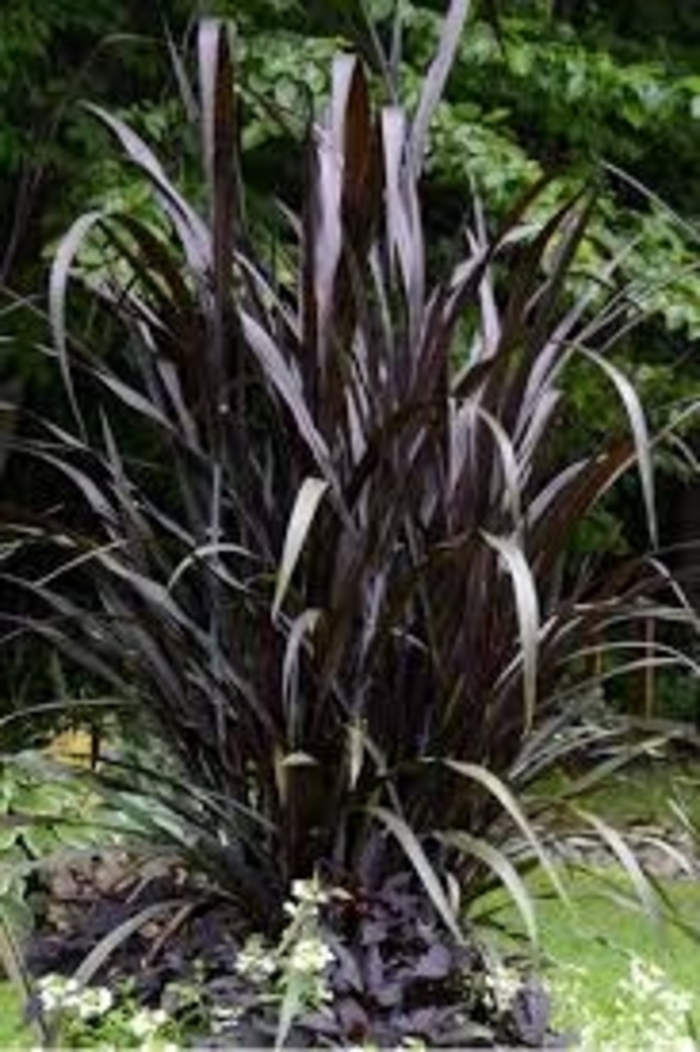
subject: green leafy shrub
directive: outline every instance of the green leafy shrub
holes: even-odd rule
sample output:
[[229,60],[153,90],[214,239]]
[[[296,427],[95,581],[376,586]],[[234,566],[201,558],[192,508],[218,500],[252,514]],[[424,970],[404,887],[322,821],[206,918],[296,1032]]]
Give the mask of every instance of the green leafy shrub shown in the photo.
[[37,909],[36,901],[42,898],[42,880],[38,879],[40,868],[67,854],[83,851],[114,838],[119,829],[118,815],[106,814],[101,805],[101,797],[40,755],[28,752],[2,757],[0,774],[0,914],[16,936],[22,937],[32,930]]
[[[181,193],[144,140],[119,118],[94,110],[151,189],[162,219],[157,227],[125,211],[81,215],[60,243],[52,270],[50,300],[56,355],[74,420],[71,430],[47,419],[16,446],[75,487],[75,506],[14,515],[5,530],[42,571],[3,578],[29,594],[38,612],[22,624],[136,704],[181,771],[152,789],[177,811],[182,848],[245,904],[255,929],[277,935],[290,883],[319,874],[355,903],[381,903],[388,882],[409,875],[410,891],[456,944],[465,942],[457,915],[495,881],[505,883],[534,938],[534,911],[518,871],[537,858],[560,888],[539,836],[516,800],[521,789],[562,758],[616,732],[585,720],[591,694],[581,680],[612,629],[615,651],[635,665],[635,629],[639,618],[682,619],[664,570],[654,558],[598,563],[569,553],[572,534],[626,469],[638,465],[652,543],[655,533],[651,442],[636,391],[606,354],[630,318],[619,297],[592,310],[588,293],[573,301],[564,284],[591,215],[592,196],[582,191],[542,222],[530,214],[535,188],[492,233],[476,203],[462,252],[437,280],[428,267],[419,189],[428,126],[447,74],[467,5],[454,2],[413,120],[396,104],[375,112],[361,64],[348,54],[334,60],[328,114],[309,128],[300,215],[283,210],[284,231],[271,251],[248,231],[240,161],[235,67],[226,26],[209,20],[199,28],[198,51],[205,212]],[[561,415],[563,374],[577,357],[595,364],[625,408],[628,425],[572,463],[553,458],[551,439]],[[67,298],[82,247],[96,231],[105,264],[83,275],[86,294],[121,344],[109,357],[68,331]],[[629,856],[619,839],[591,820],[625,862]],[[371,1037],[373,1019],[365,1013],[354,1028]],[[540,802],[539,820],[560,803]]]

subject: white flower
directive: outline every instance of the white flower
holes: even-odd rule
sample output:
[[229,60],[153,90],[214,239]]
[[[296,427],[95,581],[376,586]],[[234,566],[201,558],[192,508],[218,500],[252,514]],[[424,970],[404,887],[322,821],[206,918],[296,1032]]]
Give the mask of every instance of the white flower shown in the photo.
[[81,1019],[86,1020],[100,1017],[106,1014],[111,1008],[113,1004],[113,997],[109,989],[105,987],[96,987],[92,988],[88,987],[78,996],[76,1004],[78,1014]]
[[260,936],[254,935],[249,938],[242,949],[238,953],[235,964],[236,971],[241,975],[250,979],[255,982],[262,982],[274,974],[278,968],[273,951],[264,944]]
[[216,1020],[223,1023],[231,1022],[235,1022],[241,1017],[243,1010],[241,1006],[237,1005],[214,1004],[211,1008],[210,1013],[211,1017]]
[[491,973],[486,976],[485,983],[491,989],[494,1001],[499,1011],[507,1011],[510,1007],[517,992],[521,985],[521,978],[518,972],[514,969],[499,965],[492,969]]
[[62,1003],[59,995],[54,991],[50,989],[46,989],[39,992],[39,998],[42,1009],[47,1013],[52,1013],[60,1009]]
[[327,903],[329,899],[328,893],[322,889],[316,878],[309,880],[304,880],[298,879],[293,881],[291,890],[293,898],[299,903],[303,903],[311,905],[321,905]]
[[306,937],[299,940],[293,948],[289,964],[290,968],[295,971],[311,973],[320,972],[333,961],[334,955],[331,949],[320,939],[316,937]]
[[73,978],[67,979],[60,975],[50,974],[41,978],[38,982],[38,995],[43,1010],[49,1013],[75,1007],[79,1004],[81,985]]
[[133,1016],[129,1022],[129,1028],[136,1038],[147,1039],[153,1037],[157,1030],[168,1021],[167,1013],[161,1009],[152,1010],[147,1008],[142,1008]]

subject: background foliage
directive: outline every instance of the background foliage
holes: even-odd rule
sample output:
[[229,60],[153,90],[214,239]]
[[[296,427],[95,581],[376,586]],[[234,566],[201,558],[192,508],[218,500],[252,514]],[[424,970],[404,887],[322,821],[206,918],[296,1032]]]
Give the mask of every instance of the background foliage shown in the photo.
[[[609,255],[622,252],[619,282],[633,282],[640,303],[656,312],[656,320],[633,332],[616,348],[616,358],[637,386],[653,419],[661,419],[671,403],[694,397],[700,385],[696,349],[700,326],[700,279],[697,272],[699,190],[695,173],[700,163],[700,87],[697,1],[671,4],[653,0],[630,0],[623,4],[481,1],[462,44],[447,94],[438,111],[423,189],[433,264],[445,256],[448,240],[465,216],[474,185],[482,195],[492,223],[502,218],[512,197],[544,172],[559,174],[542,200],[542,212],[568,197],[576,180],[594,171],[605,184],[578,260],[585,272],[598,273]],[[0,379],[22,377],[26,401],[41,407],[56,401],[51,371],[32,348],[47,335],[39,317],[13,294],[43,289],[49,250],[77,210],[90,200],[156,220],[139,178],[114,163],[102,132],[77,104],[82,97],[110,103],[157,147],[182,185],[196,186],[196,142],[183,131],[183,113],[163,31],[166,25],[177,44],[186,38],[194,16],[203,11],[234,16],[240,26],[241,84],[244,101],[242,143],[251,217],[269,225],[269,210],[258,204],[273,189],[294,206],[299,195],[299,146],[311,102],[327,93],[330,57],[337,46],[356,46],[377,70],[377,49],[365,16],[373,17],[379,39],[389,46],[393,0],[300,3],[296,0],[216,0],[206,4],[177,0],[151,5],[22,0],[0,11],[0,271],[3,341],[0,345]],[[619,425],[619,410],[607,400],[604,383],[594,369],[572,370],[569,393],[577,412],[556,439],[564,452]],[[442,2],[403,0],[401,90],[410,102],[435,42]],[[622,551],[638,540],[634,513],[624,488],[596,517],[576,543]],[[663,541],[675,535],[679,492],[672,483],[662,516]],[[41,481],[9,473],[4,484],[21,492]],[[679,460],[665,456],[660,465],[673,476],[693,474]],[[601,167],[601,161],[622,168],[636,183]]]
[[[691,220],[700,205],[696,172],[700,161],[700,78],[698,74],[697,3],[671,4],[650,0],[618,5],[499,1],[476,3],[476,17],[466,35],[437,120],[426,188],[430,237],[435,244],[463,219],[473,185],[479,187],[491,217],[501,217],[513,195],[543,172],[562,172],[542,207],[567,197],[574,179],[605,162],[620,167],[687,219],[677,223],[667,209],[622,177],[609,173],[581,263],[594,272],[608,253],[625,250],[620,279],[636,281],[640,301],[658,311],[658,322],[618,352],[650,406],[695,393],[698,376],[691,348],[700,334],[700,283],[696,271],[698,233]],[[241,27],[246,124],[243,138],[246,172],[260,194],[284,184],[292,200],[298,183],[293,144],[301,135],[311,99],[327,90],[328,61],[337,43],[351,43],[376,65],[376,53],[365,17],[370,14],[386,44],[394,5],[390,0],[353,0],[349,3],[300,3],[295,0],[224,0],[196,5],[190,0],[169,0],[158,8],[136,4],[25,2],[0,12],[0,208],[1,278],[15,288],[36,288],[42,254],[82,202],[111,194],[115,205],[141,206],[144,197],[137,183],[106,158],[103,138],[75,103],[81,96],[118,105],[182,169],[182,115],[175,101],[176,87],[163,38],[164,24],[178,42],[199,12],[233,15]],[[435,42],[442,3],[405,1],[401,89],[410,100]],[[36,377],[41,369],[27,347],[37,336],[37,322],[22,311],[12,319],[14,340],[4,348],[0,370]],[[596,386],[583,384],[584,400],[604,403]],[[603,434],[611,422],[604,411],[590,414]]]

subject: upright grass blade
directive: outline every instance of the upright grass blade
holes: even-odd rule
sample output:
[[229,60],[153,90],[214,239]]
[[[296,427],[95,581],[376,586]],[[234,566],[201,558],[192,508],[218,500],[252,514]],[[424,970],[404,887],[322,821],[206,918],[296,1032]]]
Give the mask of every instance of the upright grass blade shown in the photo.
[[151,921],[176,908],[182,906],[182,899],[171,899],[156,903],[142,909],[134,916],[125,921],[108,933],[89,953],[74,972],[73,979],[82,986],[88,985],[105,965],[120,945]]
[[76,395],[73,380],[69,354],[66,324],[66,300],[68,280],[78,252],[89,232],[93,228],[102,220],[102,212],[92,211],[81,216],[75,221],[60,243],[51,268],[49,292],[49,308],[51,324],[63,382],[74,418],[78,426],[81,437],[86,436],[86,428]]
[[584,809],[576,808],[575,813],[592,827],[617,858],[624,872],[628,876],[639,899],[648,917],[652,920],[657,921],[659,917],[659,903],[651,883],[645,874],[635,853],[626,842],[623,836],[613,827],[599,816]]
[[520,635],[520,644],[522,655],[524,715],[524,734],[528,733],[533,725],[537,705],[539,636],[540,623],[538,594],[535,580],[522,548],[513,538],[499,537],[484,533],[486,543],[500,554],[511,578],[515,597],[515,609]]
[[569,901],[568,893],[543,845],[541,837],[528,820],[523,809],[505,783],[484,767],[448,759],[445,762],[446,766],[461,776],[469,779],[482,786],[496,799],[503,809],[511,818],[523,835],[558,895],[565,902]]
[[19,381],[0,384],[0,476],[1,478],[10,452],[12,435],[14,435],[18,418],[22,386]]
[[644,500],[651,545],[658,548],[658,530],[654,492],[654,478],[651,454],[651,443],[645,416],[640,400],[632,384],[614,365],[599,354],[590,350],[584,350],[584,354],[598,365],[614,384],[626,409],[635,445],[636,461],[638,467]]
[[438,103],[442,97],[447,79],[453,64],[462,33],[470,8],[470,0],[451,0],[442,25],[439,46],[424,82],[418,108],[413,124],[410,145],[412,167],[416,176],[420,174],[427,142],[429,127]]

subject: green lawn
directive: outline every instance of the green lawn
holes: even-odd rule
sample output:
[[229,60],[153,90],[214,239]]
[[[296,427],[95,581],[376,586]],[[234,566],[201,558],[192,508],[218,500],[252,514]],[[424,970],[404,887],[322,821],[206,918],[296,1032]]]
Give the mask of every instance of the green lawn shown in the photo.
[[[585,1047],[634,1050],[634,1035],[623,1041],[625,1017],[640,1017],[639,1047],[676,1052],[678,1041],[663,1041],[660,1005],[673,1006],[673,991],[688,995],[692,1024],[700,1032],[700,881],[659,881],[659,889],[667,895],[677,915],[696,929],[691,934],[669,921],[651,922],[641,909],[634,909],[619,900],[635,898],[630,882],[613,866],[592,874],[575,870],[570,877],[572,909],[552,895],[548,883],[538,874],[528,883],[538,902],[538,914],[543,954],[550,963],[551,984],[558,993],[559,1022],[573,1028],[590,1017],[598,1022],[599,1039]],[[700,766],[695,758],[660,760],[646,759],[610,775],[600,786],[586,793],[585,808],[621,830],[642,826],[658,828],[660,832],[681,829],[673,800],[700,830]],[[650,971],[661,969],[656,984],[637,969],[634,982],[630,983],[633,958],[640,958]],[[509,904],[500,913],[506,925],[518,931],[518,918]],[[566,775],[558,776],[562,789],[567,783]],[[495,898],[496,903],[505,902],[505,895]],[[619,874],[611,884],[610,874]]]
[[[629,1031],[630,1016],[635,1018],[645,1039],[644,1047],[660,1052],[684,1046],[664,1041],[662,1015],[679,1016],[674,1007],[674,995],[687,996],[693,1026],[700,1032],[700,884],[696,881],[659,882],[679,916],[698,927],[694,936],[667,919],[656,923],[621,899],[634,898],[629,882],[619,874],[613,882],[605,870],[600,875],[576,873],[567,885],[573,898],[571,907],[549,894],[544,878],[538,875],[529,883],[538,903],[537,915],[547,979],[555,994],[555,1023],[564,1030],[577,1031],[589,1019],[595,1020],[597,1040],[590,1039],[585,1048],[635,1051],[633,1033],[626,1042],[622,1035]],[[497,916],[509,930],[520,935],[521,929],[514,909],[499,893],[494,903],[504,903]],[[641,960],[650,976],[659,968],[656,985],[649,976],[637,976],[632,989],[624,987],[629,982],[633,957]],[[512,947],[510,940],[499,940],[500,949]],[[683,1021],[677,1018],[678,1027],[685,1032]]]
[[665,827],[674,826],[678,820],[671,803],[675,801],[686,811],[694,824],[700,828],[700,765],[696,758],[694,762],[675,760],[652,760],[635,764],[614,774],[586,797],[586,807],[603,815],[608,821],[622,825],[645,824],[657,824]]
[[[613,824],[622,827],[639,825],[672,828],[679,826],[678,807],[685,812],[693,823],[700,829],[700,759],[695,756],[687,759],[674,758],[642,759],[611,773],[585,792],[585,796],[575,801]],[[542,779],[535,788],[535,796],[546,796],[566,791],[580,776],[559,771]]]
[[37,1039],[32,1029],[23,1025],[21,998],[9,982],[0,982],[0,1049],[19,1048],[29,1048],[37,1046]]
[[[596,878],[579,876],[574,883],[574,916],[563,903],[551,900],[541,910],[541,920],[543,947],[556,965],[580,965],[586,972],[585,987],[591,1000],[604,1012],[612,1011],[613,992],[616,982],[629,972],[630,955],[635,954],[653,961],[663,969],[672,985],[686,990],[694,996],[694,1012],[700,1026],[700,929],[695,939],[670,921],[653,924],[644,914],[625,907],[603,892]],[[700,883],[687,881],[663,885],[681,916],[700,920]]]

